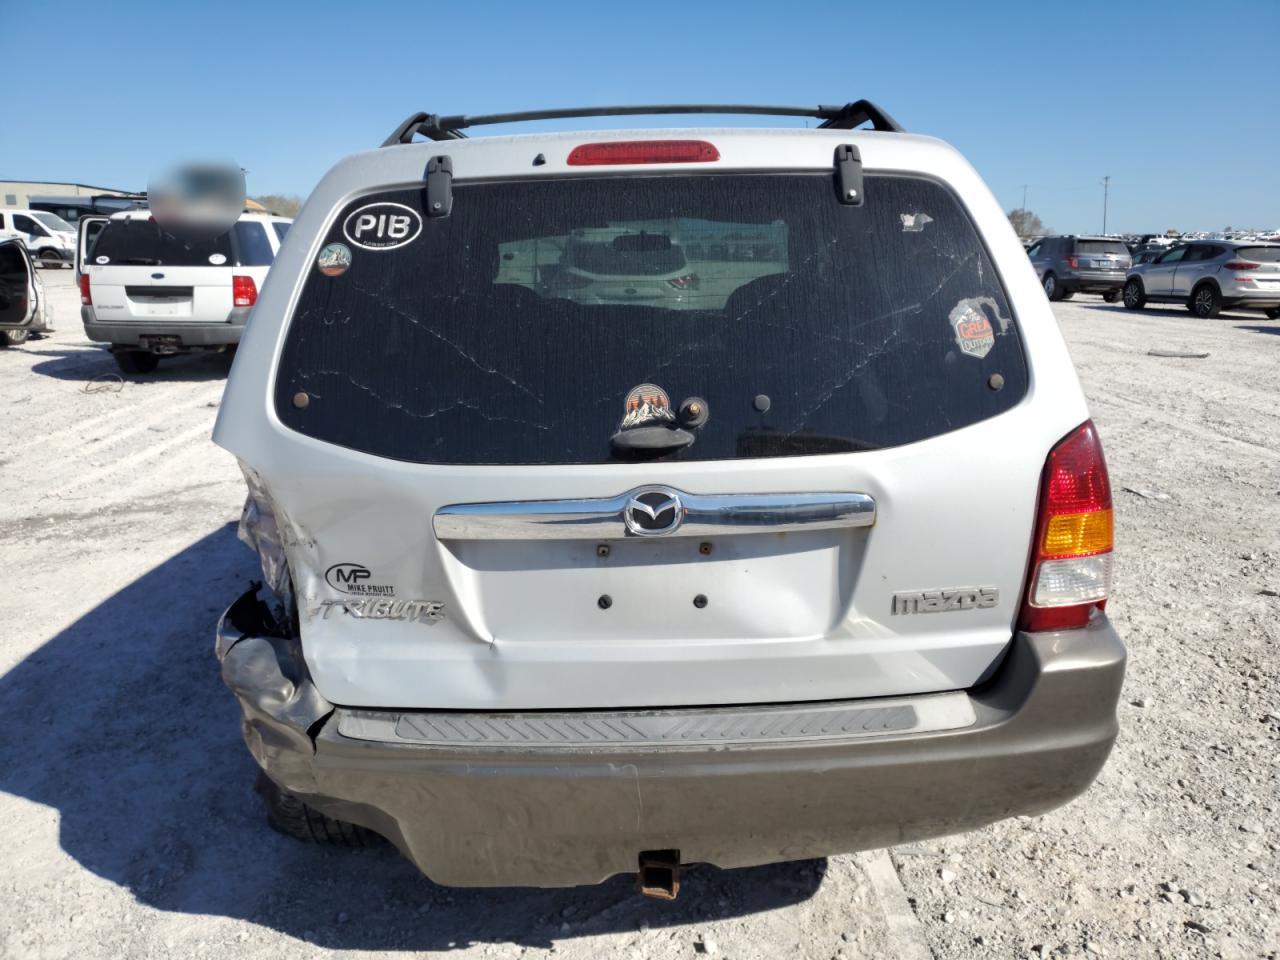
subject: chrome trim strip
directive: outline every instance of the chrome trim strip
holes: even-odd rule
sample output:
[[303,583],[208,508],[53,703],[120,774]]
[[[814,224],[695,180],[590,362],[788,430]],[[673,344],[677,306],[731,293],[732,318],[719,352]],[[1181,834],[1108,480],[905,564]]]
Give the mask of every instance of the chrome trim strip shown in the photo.
[[624,522],[624,511],[632,498],[647,492],[674,492],[683,510],[683,522],[666,536],[686,537],[856,528],[874,525],[876,514],[875,498],[862,493],[813,493],[745,495],[694,495],[664,487],[643,486],[612,498],[454,504],[439,508],[433,519],[433,528],[439,540],[517,540],[620,539],[635,536]]

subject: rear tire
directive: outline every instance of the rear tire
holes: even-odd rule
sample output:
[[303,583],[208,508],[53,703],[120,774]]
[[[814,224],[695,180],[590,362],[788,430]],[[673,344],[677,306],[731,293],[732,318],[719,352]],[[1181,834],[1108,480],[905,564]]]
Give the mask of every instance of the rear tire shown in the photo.
[[56,266],[60,268],[63,263],[63,259],[59,251],[49,248],[38,250],[34,259],[38,262],[45,266]]
[[1049,300],[1054,302],[1061,301],[1065,296],[1064,292],[1054,273],[1050,272],[1045,275],[1043,282],[1043,286],[1046,296]]
[[1280,308],[1266,309],[1265,314],[1268,319],[1275,320],[1280,320]]
[[1211,319],[1218,316],[1222,307],[1221,297],[1216,287],[1209,283],[1205,283],[1193,290],[1188,306],[1199,319]]
[[262,796],[269,825],[277,832],[304,842],[358,848],[376,846],[382,842],[379,835],[363,827],[331,818],[311,807],[298,797],[276,784],[260,770],[255,789]]
[[17,346],[27,341],[31,332],[25,328],[18,330],[5,330],[0,346]]
[[1135,278],[1127,281],[1122,290],[1122,297],[1124,305],[1127,309],[1134,310],[1142,309],[1146,303],[1145,291],[1140,281]]
[[127,350],[120,350],[113,353],[116,364],[123,373],[130,374],[146,374],[154,372],[159,364],[159,357],[154,354],[145,351]]
[[1111,290],[1113,291],[1108,291],[1103,294],[1103,300],[1107,303],[1114,303],[1120,299],[1121,292],[1117,290]]

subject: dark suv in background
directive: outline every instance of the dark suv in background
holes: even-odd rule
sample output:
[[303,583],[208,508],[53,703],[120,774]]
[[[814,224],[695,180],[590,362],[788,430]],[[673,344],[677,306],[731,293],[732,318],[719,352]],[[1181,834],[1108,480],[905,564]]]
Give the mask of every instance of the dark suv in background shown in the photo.
[[1129,249],[1122,241],[1104,237],[1080,236],[1046,237],[1028,249],[1027,253],[1041,280],[1047,297],[1052,301],[1067,299],[1077,292],[1100,293],[1108,303],[1119,299],[1131,261]]

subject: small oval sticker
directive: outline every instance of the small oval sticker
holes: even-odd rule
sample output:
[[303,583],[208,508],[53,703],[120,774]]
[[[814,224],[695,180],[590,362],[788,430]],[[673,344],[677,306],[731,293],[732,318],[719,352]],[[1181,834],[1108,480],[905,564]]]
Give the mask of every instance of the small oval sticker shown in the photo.
[[404,246],[417,238],[422,228],[422,217],[413,209],[402,204],[387,202],[378,202],[361,207],[349,214],[343,224],[343,233],[352,244],[363,249],[384,251]]
[[209,263],[213,265],[221,265],[225,264],[227,259],[225,255],[221,253],[216,252],[209,255],[208,258]]
[[104,265],[109,263],[109,257],[105,256],[99,256],[95,258],[95,262],[100,265]]

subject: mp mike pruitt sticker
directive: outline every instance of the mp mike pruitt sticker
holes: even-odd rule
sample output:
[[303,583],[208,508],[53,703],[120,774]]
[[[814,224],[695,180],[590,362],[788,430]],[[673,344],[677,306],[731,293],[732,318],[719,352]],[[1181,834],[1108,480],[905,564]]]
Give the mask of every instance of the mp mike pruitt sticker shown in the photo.
[[983,308],[983,301],[989,298],[961,300],[950,312],[949,319],[953,329],[956,343],[962,353],[979,359],[986,358],[995,344],[995,336],[990,320]]
[[349,242],[358,247],[369,250],[386,251],[403,246],[415,240],[422,230],[422,218],[416,211],[403,204],[388,202],[378,202],[358,208],[347,216],[343,224],[343,232]]

